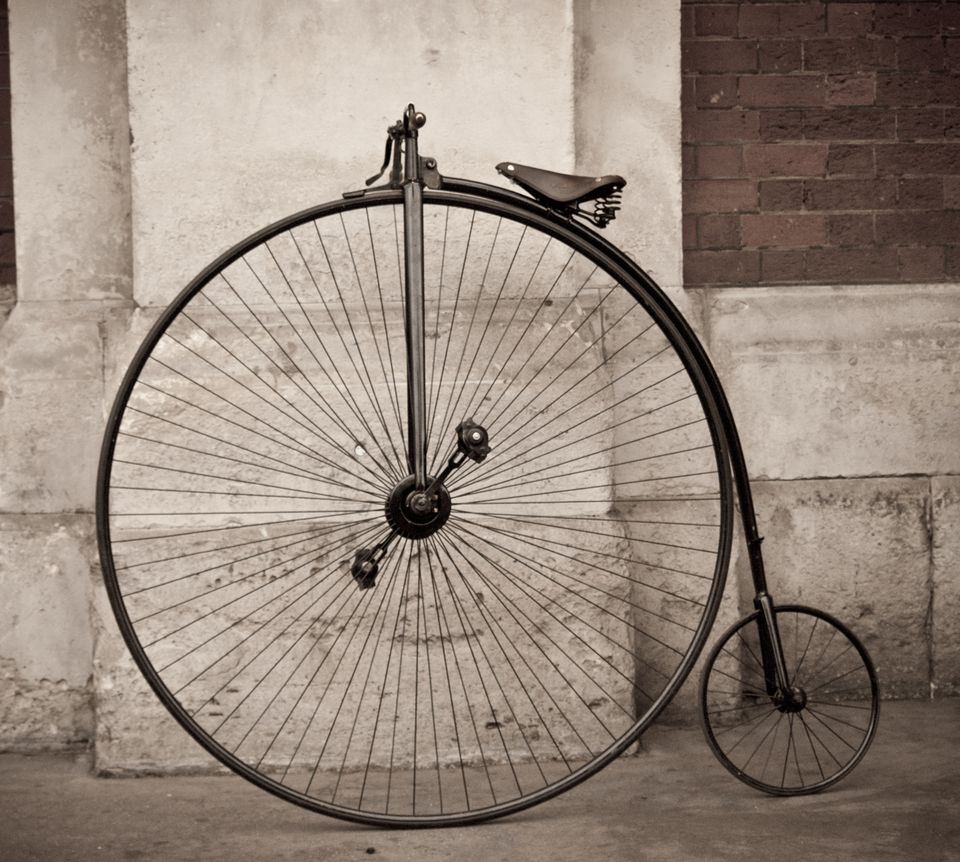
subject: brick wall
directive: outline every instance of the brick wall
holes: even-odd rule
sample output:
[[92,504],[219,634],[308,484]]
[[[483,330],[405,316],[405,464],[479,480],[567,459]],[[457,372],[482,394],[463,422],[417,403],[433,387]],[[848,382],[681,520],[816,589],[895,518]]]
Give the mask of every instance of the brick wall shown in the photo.
[[960,281],[960,2],[718,2],[683,0],[683,77],[684,275],[687,286],[739,284],[925,282]]
[[16,270],[14,232],[13,185],[11,131],[11,106],[9,40],[7,2],[0,2],[0,304],[11,302],[15,295]]

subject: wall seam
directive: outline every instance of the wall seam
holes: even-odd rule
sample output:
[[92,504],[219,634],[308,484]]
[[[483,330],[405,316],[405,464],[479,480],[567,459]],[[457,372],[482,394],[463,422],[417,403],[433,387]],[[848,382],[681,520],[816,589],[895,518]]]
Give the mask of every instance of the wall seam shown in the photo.
[[928,479],[924,511],[927,545],[927,580],[928,602],[924,623],[924,631],[926,638],[928,673],[929,699],[935,699],[937,685],[935,665],[935,577],[934,542],[934,515],[933,484],[931,475]]

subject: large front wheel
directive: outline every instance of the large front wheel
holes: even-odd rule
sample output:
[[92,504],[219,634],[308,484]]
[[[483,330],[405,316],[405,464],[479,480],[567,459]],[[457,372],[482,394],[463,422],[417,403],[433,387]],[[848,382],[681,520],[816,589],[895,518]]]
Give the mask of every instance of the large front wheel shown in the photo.
[[387,191],[319,207],[275,224],[242,243],[208,267],[161,316],[135,357],[119,391],[102,451],[97,514],[106,584],[124,637],[148,681],[176,718],[207,750],[243,776],[285,799],[335,816],[396,826],[464,823],[516,811],[572,787],[626,750],[675,693],[701,650],[719,602],[729,555],[732,507],[724,437],[713,375],[690,330],[652,282],[610,246],[517,197],[461,190],[424,193],[425,360],[428,479],[436,480],[457,450],[457,428],[469,420],[487,434],[490,453],[447,474],[426,511],[410,493],[403,293],[403,213],[400,193]]

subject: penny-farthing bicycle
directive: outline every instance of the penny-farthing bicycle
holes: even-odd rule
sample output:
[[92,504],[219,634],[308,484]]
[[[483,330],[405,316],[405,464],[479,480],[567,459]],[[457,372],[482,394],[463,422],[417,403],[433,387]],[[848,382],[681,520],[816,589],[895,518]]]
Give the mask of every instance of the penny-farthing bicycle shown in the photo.
[[462,824],[507,814],[546,800],[595,773],[631,746],[677,692],[705,644],[720,601],[730,556],[736,493],[756,591],[755,610],[723,635],[706,660],[698,697],[707,739],[724,766],[750,785],[779,795],[816,792],[845,776],[861,759],[875,734],[879,700],[874,666],[856,636],[830,615],[799,605],[775,605],[767,591],[747,473],[737,431],[715,372],[689,325],[647,274],[596,233],[617,215],[622,177],[573,177],[505,162],[497,167],[528,195],[442,175],[417,149],[424,118],[411,105],[387,135],[384,183],[283,219],[240,243],[208,266],[164,311],[133,359],[115,400],[101,454],[97,512],[101,560],[113,609],[132,654],[159,698],[192,736],[228,767],[282,798],[336,817],[388,825]]

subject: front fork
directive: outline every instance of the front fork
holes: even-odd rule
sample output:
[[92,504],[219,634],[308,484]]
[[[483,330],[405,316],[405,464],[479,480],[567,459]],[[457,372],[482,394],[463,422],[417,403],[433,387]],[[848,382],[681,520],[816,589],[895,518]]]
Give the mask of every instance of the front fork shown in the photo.
[[414,476],[416,491],[423,491],[427,485],[426,444],[426,409],[424,305],[423,204],[423,181],[418,150],[418,130],[425,124],[425,115],[416,112],[412,104],[407,108],[403,118],[404,166],[402,179],[404,223],[405,279],[405,333],[407,368],[408,466],[410,474]]

